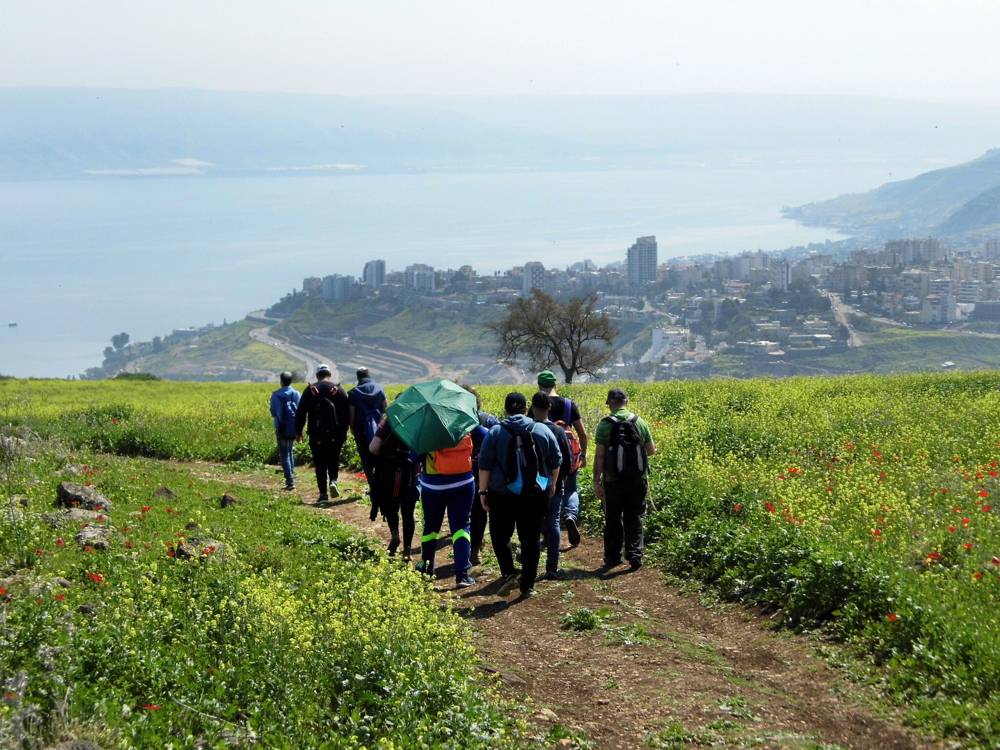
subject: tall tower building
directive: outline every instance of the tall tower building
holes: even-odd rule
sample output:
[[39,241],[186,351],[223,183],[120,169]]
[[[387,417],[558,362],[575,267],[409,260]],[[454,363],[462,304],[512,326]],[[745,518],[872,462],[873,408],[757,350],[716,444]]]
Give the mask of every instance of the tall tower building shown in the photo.
[[530,295],[533,289],[544,289],[545,275],[545,270],[544,265],[540,262],[528,262],[523,266],[522,287],[522,291],[525,296]]
[[645,283],[655,282],[657,278],[657,245],[655,236],[638,237],[636,241],[627,251],[627,279],[629,287],[639,290]]
[[366,286],[370,289],[376,289],[385,284],[386,268],[386,264],[384,260],[379,259],[366,262],[363,271],[363,280]]

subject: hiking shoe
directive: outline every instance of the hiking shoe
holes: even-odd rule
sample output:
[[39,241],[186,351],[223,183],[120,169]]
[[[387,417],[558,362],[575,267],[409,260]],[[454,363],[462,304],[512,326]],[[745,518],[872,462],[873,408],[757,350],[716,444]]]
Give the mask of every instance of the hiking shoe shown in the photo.
[[323,493],[324,494],[320,494],[315,504],[318,505],[324,505],[329,503],[329,498],[327,494]]
[[526,590],[521,589],[520,598],[525,599],[536,597],[538,592],[534,588],[530,588]]
[[397,537],[393,537],[390,541],[387,550],[388,555],[393,556],[396,554],[398,548],[401,540]]
[[629,566],[632,571],[639,570],[642,566],[642,559],[634,559],[629,561]]
[[409,560],[412,558],[412,554],[413,552],[412,547],[406,547],[403,553],[403,557],[405,560]]
[[341,497],[336,483],[332,483],[329,488],[329,495],[334,498]]
[[603,569],[610,569],[618,566],[622,564],[623,560],[619,559],[614,561],[610,561],[605,558],[603,565]]
[[571,546],[575,547],[579,545],[581,541],[581,536],[576,519],[568,517],[563,521],[567,531],[567,536]]
[[459,576],[456,577],[456,588],[467,588],[474,585],[476,582],[474,578],[467,574]]
[[283,487],[284,491],[291,491],[295,490],[295,485],[293,484],[287,484]]
[[369,518],[371,522],[375,522],[378,516],[379,511],[378,506],[373,504],[369,514]]
[[425,560],[420,560],[415,566],[415,570],[420,573],[429,577],[433,577],[434,573],[433,567]]
[[479,548],[476,548],[471,551],[470,558],[470,564],[473,566],[478,566],[482,564]]
[[519,585],[519,576],[516,574],[510,574],[503,579],[501,584],[497,591],[497,596],[506,597]]
[[539,580],[546,580],[557,581],[564,580],[566,577],[565,571],[558,569],[554,571],[547,571],[541,576],[540,576]]

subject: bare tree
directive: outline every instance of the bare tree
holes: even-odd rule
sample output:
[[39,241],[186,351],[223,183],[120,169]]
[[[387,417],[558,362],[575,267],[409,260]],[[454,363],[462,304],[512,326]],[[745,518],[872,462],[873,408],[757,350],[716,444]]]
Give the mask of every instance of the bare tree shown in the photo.
[[496,337],[498,343],[497,356],[510,364],[520,358],[526,359],[537,369],[559,367],[563,372],[567,384],[578,374],[593,375],[610,360],[614,353],[613,344],[617,332],[607,315],[596,310],[597,295],[574,298],[564,304],[536,288],[531,298],[519,299],[509,304],[505,317],[487,324],[486,328]]

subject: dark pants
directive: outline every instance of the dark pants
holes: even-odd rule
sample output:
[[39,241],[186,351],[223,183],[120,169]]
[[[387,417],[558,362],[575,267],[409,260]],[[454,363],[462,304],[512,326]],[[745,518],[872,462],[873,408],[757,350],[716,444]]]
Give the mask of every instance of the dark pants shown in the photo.
[[393,539],[400,540],[400,515],[402,515],[402,540],[404,551],[412,548],[415,531],[415,508],[417,500],[417,492],[398,498],[380,498],[378,501],[380,509],[386,521]]
[[488,515],[482,504],[478,492],[473,504],[471,514],[471,547],[474,554],[482,549],[483,542],[488,520]]
[[345,441],[345,437],[316,437],[310,436],[309,442],[314,462],[318,489],[321,495],[327,495],[328,482],[337,484],[342,449]]
[[438,540],[442,538],[441,529],[446,511],[452,536],[454,568],[456,578],[468,574],[470,566],[470,512],[474,500],[475,486],[470,477],[469,483],[447,489],[438,489],[424,483],[421,487],[421,493],[424,527],[421,540],[423,568],[424,573],[432,573],[434,569],[434,561]]
[[516,529],[521,549],[521,565],[520,588],[523,593],[533,588],[536,580],[540,553],[539,538],[547,506],[547,498],[542,492],[535,492],[525,495],[514,495],[489,491],[489,526],[493,547],[502,575],[507,576],[516,572],[510,541]]
[[643,518],[646,508],[646,499],[648,487],[645,477],[638,480],[620,480],[612,482],[605,482],[605,511],[604,558],[606,563],[616,563],[622,560],[623,543],[625,558],[630,562],[641,562],[643,553]]

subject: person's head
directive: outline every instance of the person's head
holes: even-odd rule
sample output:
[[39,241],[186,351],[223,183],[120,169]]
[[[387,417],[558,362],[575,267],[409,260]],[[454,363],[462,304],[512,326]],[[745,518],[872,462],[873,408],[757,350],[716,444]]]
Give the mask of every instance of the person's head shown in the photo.
[[286,371],[281,372],[279,377],[281,386],[286,387],[291,385],[293,381],[293,373]]
[[550,398],[548,394],[543,391],[538,391],[532,396],[531,407],[532,417],[537,421],[543,421],[547,420],[551,406]]
[[625,407],[628,402],[628,396],[621,388],[613,388],[609,390],[606,402],[607,405],[611,411],[617,411]]
[[480,395],[476,389],[472,386],[467,384],[460,384],[462,388],[474,396],[476,400],[477,410],[482,410],[482,400]]
[[370,378],[370,374],[367,367],[362,367],[357,369],[356,374],[357,382],[361,382],[365,380]]
[[539,389],[549,394],[556,385],[556,375],[550,370],[543,370],[537,374],[537,382]]
[[504,409],[507,416],[524,415],[526,412],[527,405],[525,397],[521,392],[509,392],[505,398]]
[[316,378],[320,381],[328,379],[332,377],[332,372],[330,368],[327,364],[319,364],[316,369],[315,374]]

